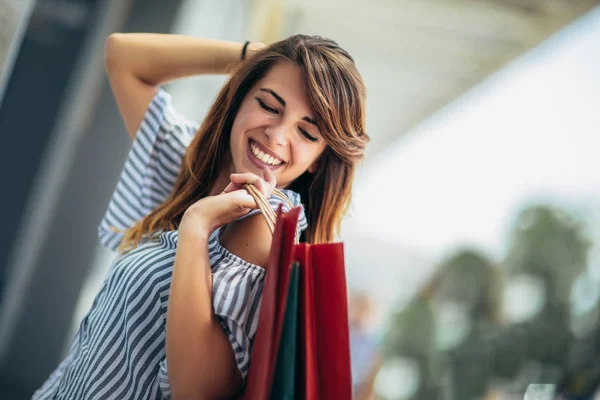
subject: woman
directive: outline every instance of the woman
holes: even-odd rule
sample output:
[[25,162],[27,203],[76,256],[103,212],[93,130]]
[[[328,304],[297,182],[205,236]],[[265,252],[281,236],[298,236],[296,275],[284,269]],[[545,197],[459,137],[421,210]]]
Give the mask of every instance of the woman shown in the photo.
[[[351,57],[333,41],[300,34],[265,47],[255,43],[244,50],[242,44],[172,35],[139,34],[112,34],[106,43],[106,65],[111,86],[133,145],[107,211],[98,229],[102,244],[121,251],[81,325],[68,356],[35,394],[34,399],[142,399],[195,399],[232,397],[240,392],[246,378],[271,239],[266,223],[257,212],[255,202],[241,185],[253,182],[275,206],[284,202],[271,194],[275,187],[282,189],[295,206],[305,205],[298,226],[307,242],[320,243],[333,240],[349,201],[356,163],[361,159],[368,137],[365,131],[365,87]],[[170,98],[158,85],[170,80],[196,74],[224,72],[227,68],[232,72],[201,125],[182,117],[173,107]]]

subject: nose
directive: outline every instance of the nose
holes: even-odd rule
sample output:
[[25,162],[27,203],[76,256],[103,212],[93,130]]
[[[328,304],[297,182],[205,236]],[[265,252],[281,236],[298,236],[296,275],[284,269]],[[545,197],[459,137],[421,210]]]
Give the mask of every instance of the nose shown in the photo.
[[265,134],[267,137],[270,145],[274,147],[277,146],[284,146],[288,144],[290,132],[292,128],[283,123],[279,123],[272,125],[268,126],[265,130]]

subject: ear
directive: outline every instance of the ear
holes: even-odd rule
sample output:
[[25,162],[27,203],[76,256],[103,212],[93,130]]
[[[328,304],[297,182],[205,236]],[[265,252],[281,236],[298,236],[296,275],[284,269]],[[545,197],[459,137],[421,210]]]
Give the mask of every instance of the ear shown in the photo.
[[307,171],[312,174],[313,174],[317,171],[318,167],[318,162],[314,162],[314,163],[310,165]]

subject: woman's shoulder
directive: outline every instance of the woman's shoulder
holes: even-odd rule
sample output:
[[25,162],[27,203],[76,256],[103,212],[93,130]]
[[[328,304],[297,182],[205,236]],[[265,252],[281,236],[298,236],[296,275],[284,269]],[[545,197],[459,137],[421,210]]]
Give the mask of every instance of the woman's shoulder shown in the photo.
[[261,215],[256,215],[236,221],[236,223],[225,226],[219,238],[219,243],[228,251],[246,262],[255,265],[265,268],[268,260],[272,238],[270,230]]
[[162,130],[166,132],[173,132],[177,134],[178,130],[180,135],[184,135],[183,141],[187,144],[195,134],[201,124],[197,121],[182,114],[174,103],[171,94],[161,87],[159,87],[155,95],[151,101],[144,117],[144,121],[155,130]]

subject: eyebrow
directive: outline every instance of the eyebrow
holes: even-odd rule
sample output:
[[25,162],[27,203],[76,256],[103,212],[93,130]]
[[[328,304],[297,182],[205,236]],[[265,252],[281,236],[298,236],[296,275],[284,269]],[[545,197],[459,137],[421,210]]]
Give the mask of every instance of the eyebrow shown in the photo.
[[[285,100],[274,91],[272,89],[266,88],[260,88],[259,91],[266,92],[270,94],[285,108],[286,104]],[[318,127],[316,121],[306,116],[301,119],[303,120],[314,125]]]

